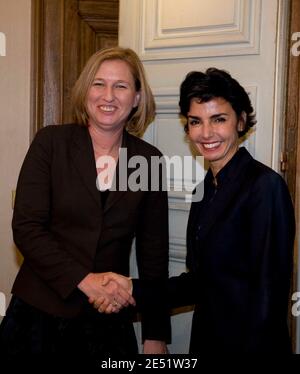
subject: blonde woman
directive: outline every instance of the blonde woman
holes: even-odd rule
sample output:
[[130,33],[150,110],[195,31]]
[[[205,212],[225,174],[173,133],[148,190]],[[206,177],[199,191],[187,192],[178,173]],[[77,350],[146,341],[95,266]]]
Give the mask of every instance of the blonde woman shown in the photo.
[[[142,155],[149,163],[151,157],[161,155],[157,149],[138,138],[154,119],[155,105],[141,62],[134,51],[117,47],[98,51],[88,61],[75,85],[73,93],[74,123],[60,126],[48,126],[38,132],[28,151],[19,176],[13,220],[13,231],[15,243],[25,258],[12,289],[13,297],[0,329],[0,351],[8,356],[41,353],[68,355],[74,359],[87,355],[94,359],[107,355],[126,356],[137,353],[137,344],[132,322],[132,308],[125,308],[119,313],[108,316],[100,313],[90,304],[101,296],[110,302],[114,311],[134,303],[130,293],[118,285],[102,286],[103,274],[111,270],[128,276],[130,251],[133,239],[136,238],[136,249],[140,278],[150,283],[149,296],[160,292],[159,283],[168,277],[168,219],[167,194],[160,189],[156,191],[111,188],[122,172],[129,178],[135,169],[128,167],[127,159]],[[142,311],[142,328],[145,353],[164,353],[167,349],[165,343],[169,338],[169,319],[163,296],[155,301],[159,312],[154,315],[147,309]],[[106,163],[98,162],[109,158],[114,166],[109,174]],[[126,150],[127,160],[119,159],[121,149]],[[119,164],[125,165],[126,170],[117,168]]]

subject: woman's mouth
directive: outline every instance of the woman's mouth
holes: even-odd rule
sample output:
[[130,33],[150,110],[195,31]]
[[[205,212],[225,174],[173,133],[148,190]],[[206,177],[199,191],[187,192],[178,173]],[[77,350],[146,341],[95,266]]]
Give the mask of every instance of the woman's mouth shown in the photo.
[[201,144],[204,149],[211,150],[216,148],[220,146],[221,142],[219,140],[218,142],[210,143],[201,143]]
[[100,107],[99,105],[100,110],[104,112],[110,113],[115,111],[116,109],[116,107],[114,106],[105,105],[101,105]]

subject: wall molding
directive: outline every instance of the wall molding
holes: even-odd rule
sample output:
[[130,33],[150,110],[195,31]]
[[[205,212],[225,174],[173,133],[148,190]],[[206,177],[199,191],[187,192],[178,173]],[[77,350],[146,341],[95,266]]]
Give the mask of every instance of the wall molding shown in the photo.
[[163,88],[158,88],[153,90],[154,98],[155,96],[156,106],[156,111],[157,115],[168,114],[178,114],[179,116],[179,88],[173,87],[165,87]]
[[169,256],[169,261],[172,262],[184,263],[185,265],[186,257],[186,239],[184,238],[171,237],[169,241],[169,249],[170,247]]
[[[179,27],[171,28],[164,27],[162,19],[162,0],[141,0],[141,4],[139,8],[138,38],[138,52],[143,61],[170,59],[191,58],[225,56],[259,54],[260,46],[261,0],[234,0],[232,20],[224,24],[200,24],[192,27],[183,24]],[[193,11],[200,11],[201,3],[199,2]]]

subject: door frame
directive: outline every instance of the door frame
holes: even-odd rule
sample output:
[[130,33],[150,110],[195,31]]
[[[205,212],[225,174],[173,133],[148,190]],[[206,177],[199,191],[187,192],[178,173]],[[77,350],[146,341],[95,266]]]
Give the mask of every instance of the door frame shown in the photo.
[[[286,97],[285,134],[283,147],[284,151],[282,155],[282,160],[285,164],[286,162],[284,176],[288,185],[294,204],[295,209],[296,227],[296,234],[294,252],[294,264],[292,286],[292,292],[296,292],[299,287],[299,256],[300,234],[300,130],[299,132],[300,124],[300,56],[293,56],[292,51],[292,47],[295,42],[292,38],[293,33],[300,31],[300,4],[299,0],[291,0],[289,14],[289,32],[288,49],[287,53],[288,57],[287,68],[287,84]],[[291,318],[291,332],[294,351],[300,353],[300,323],[297,323],[297,318]]]

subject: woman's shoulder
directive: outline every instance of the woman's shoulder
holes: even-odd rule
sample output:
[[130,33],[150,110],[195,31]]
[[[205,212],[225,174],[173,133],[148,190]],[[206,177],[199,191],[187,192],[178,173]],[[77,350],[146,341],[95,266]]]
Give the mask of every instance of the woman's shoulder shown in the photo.
[[258,206],[263,209],[261,214],[267,213],[268,210],[275,206],[275,210],[282,206],[286,213],[289,217],[293,217],[293,205],[288,187],[283,177],[277,172],[268,166],[258,161],[253,159],[252,166],[252,173],[248,175],[250,180],[247,180],[245,189],[248,197],[247,202],[250,210],[256,210]]
[[270,190],[274,188],[276,188],[280,187],[285,189],[287,188],[286,183],[283,177],[277,172],[270,167],[257,160],[253,159],[252,164],[252,169],[253,181],[256,186],[260,186]]
[[69,141],[71,137],[72,138],[74,134],[86,131],[86,127],[81,125],[73,124],[61,124],[57,125],[49,125],[42,128],[38,130],[34,138],[34,142],[48,143],[53,141],[58,142],[63,141],[61,142]]
[[38,130],[37,135],[43,136],[47,136],[51,134],[52,136],[56,134],[61,134],[59,135],[66,134],[70,134],[76,131],[78,131],[78,129],[85,128],[84,126],[75,124],[59,124],[57,125],[50,125],[43,127],[42,128]]

